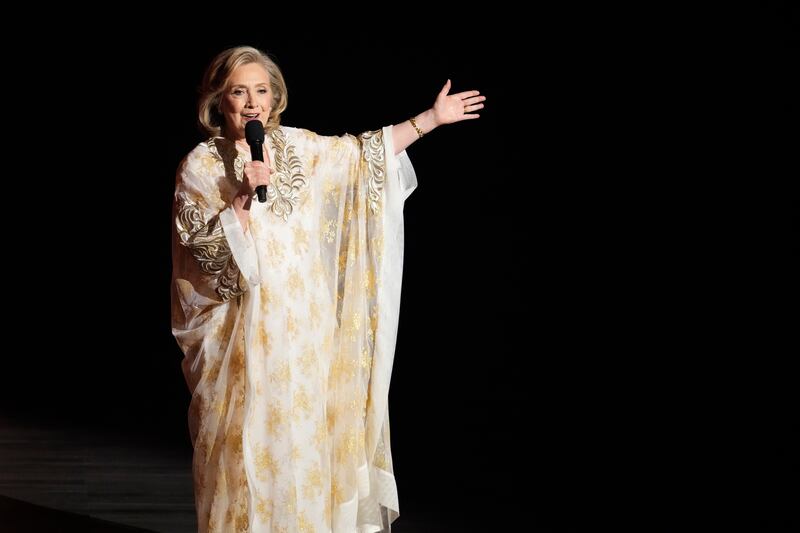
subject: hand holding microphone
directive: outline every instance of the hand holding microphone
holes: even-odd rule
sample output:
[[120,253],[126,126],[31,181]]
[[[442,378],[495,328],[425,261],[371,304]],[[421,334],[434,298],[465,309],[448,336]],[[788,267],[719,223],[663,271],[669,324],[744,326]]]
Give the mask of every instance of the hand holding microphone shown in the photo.
[[251,150],[251,155],[252,163],[245,164],[245,174],[250,182],[256,184],[255,191],[261,204],[267,201],[267,186],[269,175],[269,167],[264,163],[263,150],[263,144],[265,136],[263,126],[259,120],[250,120],[245,127],[245,134],[246,140]]

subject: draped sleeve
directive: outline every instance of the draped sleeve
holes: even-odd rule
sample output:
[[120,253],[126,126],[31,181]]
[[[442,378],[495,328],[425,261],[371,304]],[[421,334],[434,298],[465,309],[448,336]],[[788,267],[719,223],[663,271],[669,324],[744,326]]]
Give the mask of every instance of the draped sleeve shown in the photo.
[[203,353],[217,351],[224,340],[225,321],[230,319],[230,310],[238,304],[237,298],[252,286],[259,283],[257,254],[251,237],[245,234],[230,203],[241,179],[241,168],[225,163],[213,139],[199,145],[182,161],[177,173],[173,209],[174,224],[172,254],[173,268],[172,299],[172,331],[185,355],[184,371],[191,389],[199,376]]
[[382,524],[379,509],[388,510],[389,522],[397,515],[398,504],[390,448],[388,406],[388,393],[396,342],[400,303],[404,241],[403,222],[403,203],[417,186],[416,175],[405,151],[395,156],[391,126],[380,130],[339,137],[321,137],[305,131],[315,194],[318,198],[319,238],[323,269],[335,308],[336,327],[333,353],[328,380],[330,395],[328,417],[334,443],[334,483],[344,489],[342,495],[334,491],[340,502],[340,524],[351,523],[349,515],[358,516],[358,523]]

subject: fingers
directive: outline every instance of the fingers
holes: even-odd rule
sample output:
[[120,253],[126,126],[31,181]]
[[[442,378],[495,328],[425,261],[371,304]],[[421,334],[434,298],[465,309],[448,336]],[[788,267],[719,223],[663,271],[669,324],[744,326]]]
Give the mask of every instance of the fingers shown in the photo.
[[439,94],[441,96],[446,96],[448,93],[451,87],[451,80],[449,79],[448,78],[445,84]]
[[472,90],[470,91],[466,91],[452,95],[449,97],[460,100],[461,105],[463,105],[464,118],[476,118],[480,115],[468,115],[468,113],[472,113],[483,108],[485,106],[482,102],[486,100],[486,97],[481,95],[478,90]]
[[[485,106],[482,102],[486,100],[485,96],[480,96],[476,95],[463,98],[461,101],[464,107],[463,110],[465,118],[477,118],[479,115],[470,114],[481,109]],[[473,91],[471,92],[477,93],[477,91]]]
[[268,185],[270,181],[270,176],[271,170],[264,162],[260,161],[245,162],[244,171],[244,175],[247,180],[249,185],[254,189],[260,185]]
[[471,106],[477,104],[486,100],[486,96],[474,96],[472,97],[462,98],[462,102],[464,106]]
[[464,107],[464,113],[471,113],[481,109],[484,107],[484,104],[476,104],[472,105],[469,105]]
[[453,96],[463,100],[464,99],[478,96],[481,92],[477,90],[469,90],[471,91],[466,91],[454,94]]

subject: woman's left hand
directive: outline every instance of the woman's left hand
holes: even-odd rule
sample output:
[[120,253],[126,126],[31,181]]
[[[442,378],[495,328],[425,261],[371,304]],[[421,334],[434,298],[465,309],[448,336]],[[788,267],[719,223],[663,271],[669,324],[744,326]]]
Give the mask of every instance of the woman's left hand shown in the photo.
[[480,116],[474,112],[485,107],[482,103],[485,99],[477,90],[466,91],[450,95],[447,95],[451,87],[451,82],[449,78],[438,95],[434,104],[433,109],[434,120],[437,126],[456,122],[469,119],[476,119]]

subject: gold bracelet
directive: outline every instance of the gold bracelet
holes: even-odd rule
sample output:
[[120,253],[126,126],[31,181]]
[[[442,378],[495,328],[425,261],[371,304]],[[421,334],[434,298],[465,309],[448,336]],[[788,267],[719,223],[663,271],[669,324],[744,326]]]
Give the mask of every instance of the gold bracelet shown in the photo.
[[414,117],[413,117],[409,119],[409,120],[411,124],[419,135],[419,138],[422,138],[424,135],[420,128],[417,125]]

